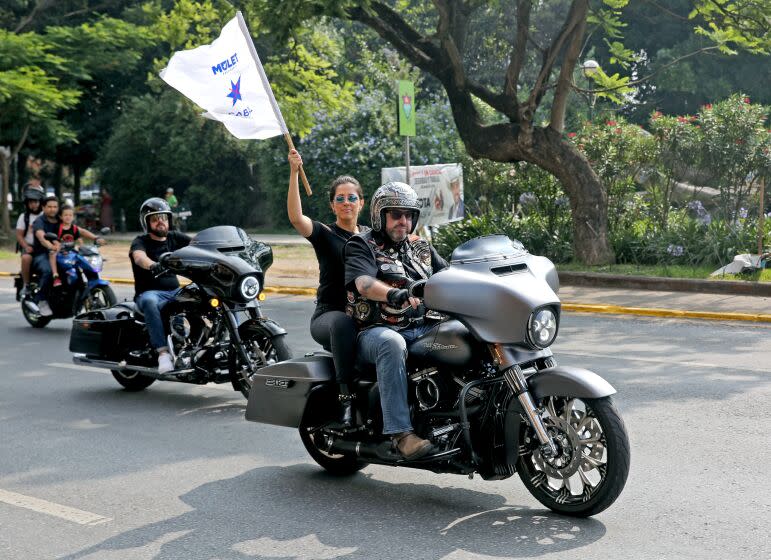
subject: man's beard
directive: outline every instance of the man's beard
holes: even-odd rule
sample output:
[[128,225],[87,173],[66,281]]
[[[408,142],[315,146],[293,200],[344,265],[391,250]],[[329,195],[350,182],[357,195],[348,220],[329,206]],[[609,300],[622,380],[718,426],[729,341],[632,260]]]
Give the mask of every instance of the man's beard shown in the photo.
[[151,228],[149,232],[158,237],[166,237],[168,233],[168,228],[165,228],[165,231],[160,231],[156,228]]

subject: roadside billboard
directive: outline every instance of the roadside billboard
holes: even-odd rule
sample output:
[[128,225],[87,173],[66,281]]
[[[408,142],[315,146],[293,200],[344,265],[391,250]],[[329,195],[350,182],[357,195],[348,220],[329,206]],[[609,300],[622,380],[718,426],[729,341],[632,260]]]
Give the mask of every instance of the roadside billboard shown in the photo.
[[[410,167],[411,185],[416,191],[421,202],[421,216],[417,227],[432,226],[437,226],[464,218],[465,211],[464,202],[462,165],[455,163]],[[381,169],[381,178],[382,184],[391,181],[405,182],[406,172],[404,167],[394,167]]]

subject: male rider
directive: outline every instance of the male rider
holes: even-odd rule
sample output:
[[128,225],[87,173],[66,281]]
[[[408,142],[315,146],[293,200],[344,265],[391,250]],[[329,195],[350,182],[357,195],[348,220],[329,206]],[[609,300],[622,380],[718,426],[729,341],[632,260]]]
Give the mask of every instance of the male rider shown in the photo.
[[380,187],[371,198],[371,231],[352,236],[345,246],[345,280],[349,295],[348,312],[363,329],[358,336],[359,358],[366,362],[375,364],[383,415],[383,435],[390,435],[398,452],[409,461],[425,456],[434,449],[430,441],[418,437],[413,430],[409,411],[406,361],[408,344],[426,333],[433,326],[425,323],[423,307],[418,299],[410,296],[407,288],[414,281],[425,279],[448,265],[426,241],[413,234],[420,214],[420,207],[417,195],[409,185],[398,182],[390,182]]
[[139,214],[140,222],[145,233],[136,237],[131,244],[129,255],[131,261],[135,284],[135,303],[144,316],[152,346],[158,353],[158,373],[165,373],[175,369],[169,352],[161,312],[167,303],[172,300],[179,290],[180,286],[176,275],[164,269],[158,261],[162,254],[187,246],[191,241],[190,237],[180,232],[170,231],[172,212],[167,202],[160,198],[155,197],[147,200],[141,205]]
[[33,225],[37,218],[42,215],[41,203],[45,197],[45,193],[42,187],[36,184],[28,183],[23,192],[24,211],[19,216],[16,226],[16,234],[18,249],[21,254],[21,274],[23,282],[23,287],[20,294],[23,299],[26,295],[30,280],[33,257],[34,234]]
[[53,313],[48,302],[48,296],[51,288],[52,278],[52,272],[49,262],[49,253],[57,251],[59,246],[58,241],[50,241],[44,238],[47,233],[57,234],[61,222],[58,215],[59,205],[57,197],[53,195],[48,195],[43,200],[43,215],[37,218],[33,224],[34,240],[32,254],[33,260],[32,267],[39,275],[40,279],[39,290],[37,294],[35,303],[28,300],[24,304],[43,317],[50,317]]

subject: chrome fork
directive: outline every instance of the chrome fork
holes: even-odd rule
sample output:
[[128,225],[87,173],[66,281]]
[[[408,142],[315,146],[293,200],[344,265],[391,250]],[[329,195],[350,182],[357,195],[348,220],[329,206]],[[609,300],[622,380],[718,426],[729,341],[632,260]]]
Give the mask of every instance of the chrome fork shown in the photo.
[[504,370],[504,378],[512,392],[518,399],[528,419],[536,434],[541,445],[540,450],[545,457],[555,457],[557,454],[557,449],[546,429],[542,418],[536,407],[528,388],[527,382],[519,365],[514,365]]

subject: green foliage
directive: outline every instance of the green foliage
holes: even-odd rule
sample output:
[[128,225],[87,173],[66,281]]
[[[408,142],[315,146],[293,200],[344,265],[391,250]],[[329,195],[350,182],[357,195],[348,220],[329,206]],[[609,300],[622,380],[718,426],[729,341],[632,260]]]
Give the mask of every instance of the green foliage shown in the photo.
[[[193,211],[190,227],[197,228],[220,224],[257,225],[265,209],[257,202],[261,197],[250,163],[254,158],[254,144],[238,142],[218,123],[201,118],[189,103],[183,102],[175,92],[167,91],[158,98],[148,95],[133,100],[115,124],[114,131],[96,163],[101,170],[102,182],[114,196],[114,208],[126,210],[128,228],[138,229],[137,212],[142,201],[151,196],[161,196],[167,187],[173,187],[181,203]],[[168,130],[174,130],[177,134],[169,135]]]

